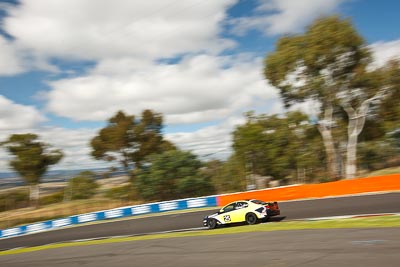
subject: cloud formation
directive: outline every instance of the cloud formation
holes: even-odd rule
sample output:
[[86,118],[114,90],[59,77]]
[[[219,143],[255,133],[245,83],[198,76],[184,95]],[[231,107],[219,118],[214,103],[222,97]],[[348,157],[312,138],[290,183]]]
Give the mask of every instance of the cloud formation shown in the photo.
[[189,151],[199,156],[201,160],[212,159],[217,159],[224,160],[228,158],[232,151],[231,147],[232,143],[231,134],[235,127],[245,122],[244,116],[240,117],[232,117],[217,125],[205,127],[193,132],[184,132],[167,134],[166,138],[174,143],[178,145],[178,147],[184,150]]
[[[88,143],[98,129],[67,129],[41,125],[45,118],[45,113],[78,121],[105,121],[119,109],[137,115],[144,109],[150,108],[163,114],[167,124],[188,124],[205,122],[213,125],[191,132],[170,133],[165,136],[183,149],[190,150],[204,158],[209,157],[226,158],[231,150],[231,133],[235,126],[243,122],[242,113],[252,109],[259,113],[282,113],[283,109],[277,90],[269,85],[262,76],[262,58],[254,55],[238,54],[234,56],[227,56],[236,45],[235,40],[224,37],[224,27],[229,20],[235,33],[244,34],[252,29],[270,35],[299,32],[317,17],[334,13],[346,0],[260,0],[256,9],[249,16],[233,19],[227,17],[227,9],[240,1],[236,0],[205,1],[201,0],[152,0],[142,1],[120,0],[37,0],[33,1],[21,0],[19,5],[2,5],[9,16],[3,18],[1,26],[3,31],[12,37],[8,39],[0,35],[0,75],[8,76],[35,69],[50,71],[64,71],[50,64],[55,61],[65,64],[90,61],[92,65],[76,73],[49,81],[50,91],[40,93],[46,103],[46,111],[15,103],[0,94],[0,141],[12,133],[34,132],[41,136],[44,141],[64,150],[66,157],[57,167],[70,169],[98,166],[99,162],[91,159]],[[381,42],[370,45],[379,66],[389,58],[400,54],[400,40]],[[311,114],[315,114],[315,107],[308,103],[295,107]],[[7,156],[0,152],[0,169],[5,166]]]
[[234,42],[219,37],[220,28],[219,24],[226,16],[225,12],[228,6],[234,4],[236,0],[203,1],[195,0],[187,0],[183,1],[169,0],[162,1],[154,0],[141,1],[121,0],[110,1],[106,0],[70,0],[66,1],[54,0],[37,0],[33,1],[21,1],[20,5],[8,8],[9,16],[4,19],[4,28],[7,33],[14,37],[18,45],[32,51],[37,55],[47,58],[55,57],[67,59],[76,59],[99,60],[113,58],[129,57],[150,60],[173,57],[183,53],[204,52],[218,52],[232,46]]
[[28,106],[15,103],[1,95],[0,96],[0,128],[2,131],[15,130],[19,130],[33,127],[41,122],[45,121],[46,119],[42,113],[32,106]]
[[19,58],[17,49],[16,48],[11,42],[7,40],[2,36],[0,34],[0,59],[1,57],[0,64],[0,76],[9,76],[17,74],[23,72],[25,69],[22,62],[21,58]]
[[303,28],[318,17],[331,14],[335,12],[340,4],[346,0],[298,0],[259,0],[259,4],[255,11],[255,15],[247,17],[238,18],[232,20],[233,28],[233,32],[239,35],[243,35],[250,30],[257,30],[267,35],[271,35],[293,33],[303,30]]
[[86,120],[99,121],[107,119],[118,110],[123,110],[131,114],[138,114],[143,110],[149,108],[164,114],[168,124],[191,123],[210,121],[225,118],[252,107],[255,103],[277,97],[277,91],[272,87],[268,87],[260,72],[261,66],[261,60],[257,58],[249,59],[245,61],[241,58],[224,56],[197,55],[199,56],[188,57],[175,64],[153,64],[139,70],[133,70],[127,73],[105,73],[103,69],[107,69],[103,64],[100,71],[96,70],[86,76],[55,81],[49,84],[54,89],[48,93],[48,110],[58,115],[76,120]]
[[377,42],[370,45],[370,49],[372,50],[374,59],[374,63],[372,65],[375,67],[379,67],[383,66],[386,62],[392,59],[400,59],[400,40],[392,40],[394,41],[384,42]]

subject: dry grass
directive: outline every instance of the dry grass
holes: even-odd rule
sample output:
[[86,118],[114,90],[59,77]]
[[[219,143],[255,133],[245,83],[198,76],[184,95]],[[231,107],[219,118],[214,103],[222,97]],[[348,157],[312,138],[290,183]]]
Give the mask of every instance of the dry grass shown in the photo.
[[63,203],[59,203],[37,208],[26,208],[2,212],[0,214],[0,229],[3,229],[19,225],[59,218],[79,214],[115,208],[128,205],[139,204],[134,202],[128,202],[99,198],[93,198],[95,199],[83,200],[77,200]]
[[[8,228],[19,225],[48,220],[79,214],[103,210],[115,208],[123,206],[137,204],[137,202],[132,202],[108,199],[103,197],[104,192],[109,189],[127,184],[129,178],[125,176],[96,180],[99,185],[98,192],[94,198],[86,200],[77,200],[53,204],[36,208],[29,207],[2,212],[0,212],[0,229]],[[54,182],[56,183],[44,183],[40,185],[41,197],[64,189],[67,183]],[[16,189],[12,188],[10,189],[4,189],[0,191],[5,192]],[[27,186],[17,187],[19,188],[28,190]]]
[[369,173],[368,176],[379,176],[383,175],[398,174],[400,173],[400,167],[391,167],[393,168],[389,168],[376,171]]

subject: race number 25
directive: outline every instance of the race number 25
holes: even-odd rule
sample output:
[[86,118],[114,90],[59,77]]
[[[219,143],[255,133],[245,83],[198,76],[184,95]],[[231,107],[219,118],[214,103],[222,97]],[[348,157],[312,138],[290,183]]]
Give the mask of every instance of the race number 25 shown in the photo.
[[225,223],[226,222],[230,222],[231,220],[230,215],[225,215],[224,218]]

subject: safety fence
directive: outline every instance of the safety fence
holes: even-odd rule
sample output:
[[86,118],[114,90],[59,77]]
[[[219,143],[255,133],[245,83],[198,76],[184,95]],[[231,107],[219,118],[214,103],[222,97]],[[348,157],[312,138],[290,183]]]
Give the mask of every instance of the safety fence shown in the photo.
[[317,198],[375,192],[400,191],[400,173],[391,175],[345,180],[319,184],[312,184],[296,185],[274,188],[214,196],[176,200],[124,207],[101,211],[71,216],[59,219],[46,221],[2,230],[0,230],[0,239],[3,238],[51,230],[74,225],[103,220],[163,212],[196,208],[223,206],[234,201],[244,199],[259,199],[267,201],[283,201],[300,199]]

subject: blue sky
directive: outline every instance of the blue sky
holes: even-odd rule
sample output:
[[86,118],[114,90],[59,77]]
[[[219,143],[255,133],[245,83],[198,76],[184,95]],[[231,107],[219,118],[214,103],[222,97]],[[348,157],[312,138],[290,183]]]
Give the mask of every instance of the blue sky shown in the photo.
[[[88,142],[118,109],[137,116],[145,107],[162,113],[165,120],[165,136],[183,149],[191,150],[203,159],[210,156],[222,159],[229,157],[231,140],[230,134],[236,125],[243,123],[243,112],[250,110],[268,114],[284,112],[277,90],[268,84],[262,77],[262,61],[266,54],[274,49],[274,44],[279,37],[285,34],[301,33],[316,17],[335,14],[351,19],[360,34],[364,37],[374,53],[378,65],[384,64],[387,59],[400,55],[400,19],[398,12],[400,4],[396,1],[348,0],[222,0],[215,1],[193,0],[149,0],[145,1],[127,0],[24,0],[20,1],[0,1],[0,141],[6,139],[10,134],[32,132],[39,134],[43,140],[64,150],[66,157],[56,168],[63,169],[95,167],[102,163],[90,159]],[[10,156],[0,150],[0,172],[8,171],[7,163]],[[310,113],[305,106],[299,108]]]

